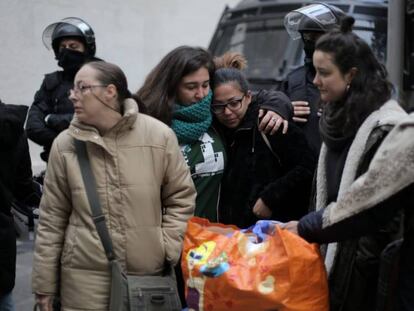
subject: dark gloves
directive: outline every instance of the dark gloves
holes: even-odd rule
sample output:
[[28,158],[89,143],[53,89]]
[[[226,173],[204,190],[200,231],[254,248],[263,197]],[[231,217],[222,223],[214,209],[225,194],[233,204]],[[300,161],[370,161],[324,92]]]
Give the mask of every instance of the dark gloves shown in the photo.
[[69,127],[69,125],[73,117],[73,113],[69,113],[65,114],[50,114],[46,116],[45,121],[46,125],[50,128],[56,130],[57,132],[61,132],[62,131]]

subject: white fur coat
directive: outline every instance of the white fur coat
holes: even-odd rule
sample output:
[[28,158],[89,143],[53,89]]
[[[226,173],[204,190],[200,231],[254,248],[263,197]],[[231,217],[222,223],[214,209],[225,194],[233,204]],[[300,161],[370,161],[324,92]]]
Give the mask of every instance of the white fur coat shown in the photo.
[[[345,163],[340,184],[337,201],[342,202],[345,196],[349,196],[349,191],[356,178],[357,170],[362,160],[366,145],[371,134],[374,129],[380,126],[387,125],[394,125],[399,121],[406,116],[406,112],[401,108],[397,102],[393,100],[389,100],[379,109],[369,115],[360,127],[350,147]],[[316,209],[318,210],[327,207],[327,193],[326,166],[327,146],[323,144],[321,150],[318,163],[317,180]],[[331,205],[325,209],[323,216],[323,228],[340,220],[353,215],[359,212],[358,208],[352,205],[344,204],[340,204],[333,207]],[[330,243],[328,246],[325,261],[326,268],[329,274],[334,264],[337,251],[337,243]]]

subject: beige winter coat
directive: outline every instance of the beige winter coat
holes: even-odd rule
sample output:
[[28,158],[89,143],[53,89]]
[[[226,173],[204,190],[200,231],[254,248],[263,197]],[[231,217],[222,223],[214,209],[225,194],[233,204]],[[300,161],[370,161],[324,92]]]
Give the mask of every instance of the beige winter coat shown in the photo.
[[124,105],[125,114],[120,122],[101,138],[96,129],[79,123],[75,118],[68,129],[60,134],[54,142],[50,155],[40,209],[40,218],[35,246],[32,281],[33,293],[55,295],[60,287],[63,311],[86,310],[108,310],[110,278],[107,259],[93,222],[79,167],[74,145],[74,138],[86,141],[87,149],[97,185],[100,201],[113,243],[116,255],[130,274],[147,275],[161,273],[165,259],[174,264],[178,261],[187,220],[193,214],[196,193],[188,168],[179,149],[176,137],[172,130],[162,123],[148,116],[139,113],[135,102],[129,98]]

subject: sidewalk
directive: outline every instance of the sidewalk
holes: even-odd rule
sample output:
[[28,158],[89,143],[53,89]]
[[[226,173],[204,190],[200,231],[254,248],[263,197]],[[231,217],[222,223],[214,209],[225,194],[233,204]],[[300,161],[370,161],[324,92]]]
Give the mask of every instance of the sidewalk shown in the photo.
[[16,307],[16,311],[24,311],[33,310],[34,302],[34,297],[31,292],[31,275],[32,271],[33,251],[33,241],[27,240],[22,241],[18,239],[17,246],[17,252],[16,275],[16,283],[15,287],[13,291],[13,296]]

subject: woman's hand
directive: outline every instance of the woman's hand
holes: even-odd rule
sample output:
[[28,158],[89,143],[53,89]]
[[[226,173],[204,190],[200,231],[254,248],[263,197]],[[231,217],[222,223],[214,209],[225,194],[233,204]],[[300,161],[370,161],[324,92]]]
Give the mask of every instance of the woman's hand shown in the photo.
[[263,200],[259,198],[256,202],[253,208],[253,212],[256,216],[257,218],[264,219],[268,219],[271,217],[272,213],[272,212],[263,201]]
[[301,123],[306,123],[310,114],[310,110],[309,103],[306,101],[293,101],[292,103],[294,111],[294,114],[293,121]]
[[281,224],[281,228],[289,231],[294,234],[299,235],[298,232],[298,221],[291,221],[286,223],[282,225]]
[[53,298],[54,296],[49,295],[35,294],[35,300],[38,306],[39,310],[40,311],[53,311]]
[[284,134],[287,132],[288,128],[288,121],[284,120],[280,115],[274,112],[269,110],[265,113],[265,110],[261,109],[259,111],[259,120],[260,118],[259,130],[265,132],[263,133],[272,135],[276,133],[280,127],[281,125],[282,127],[282,133]]

